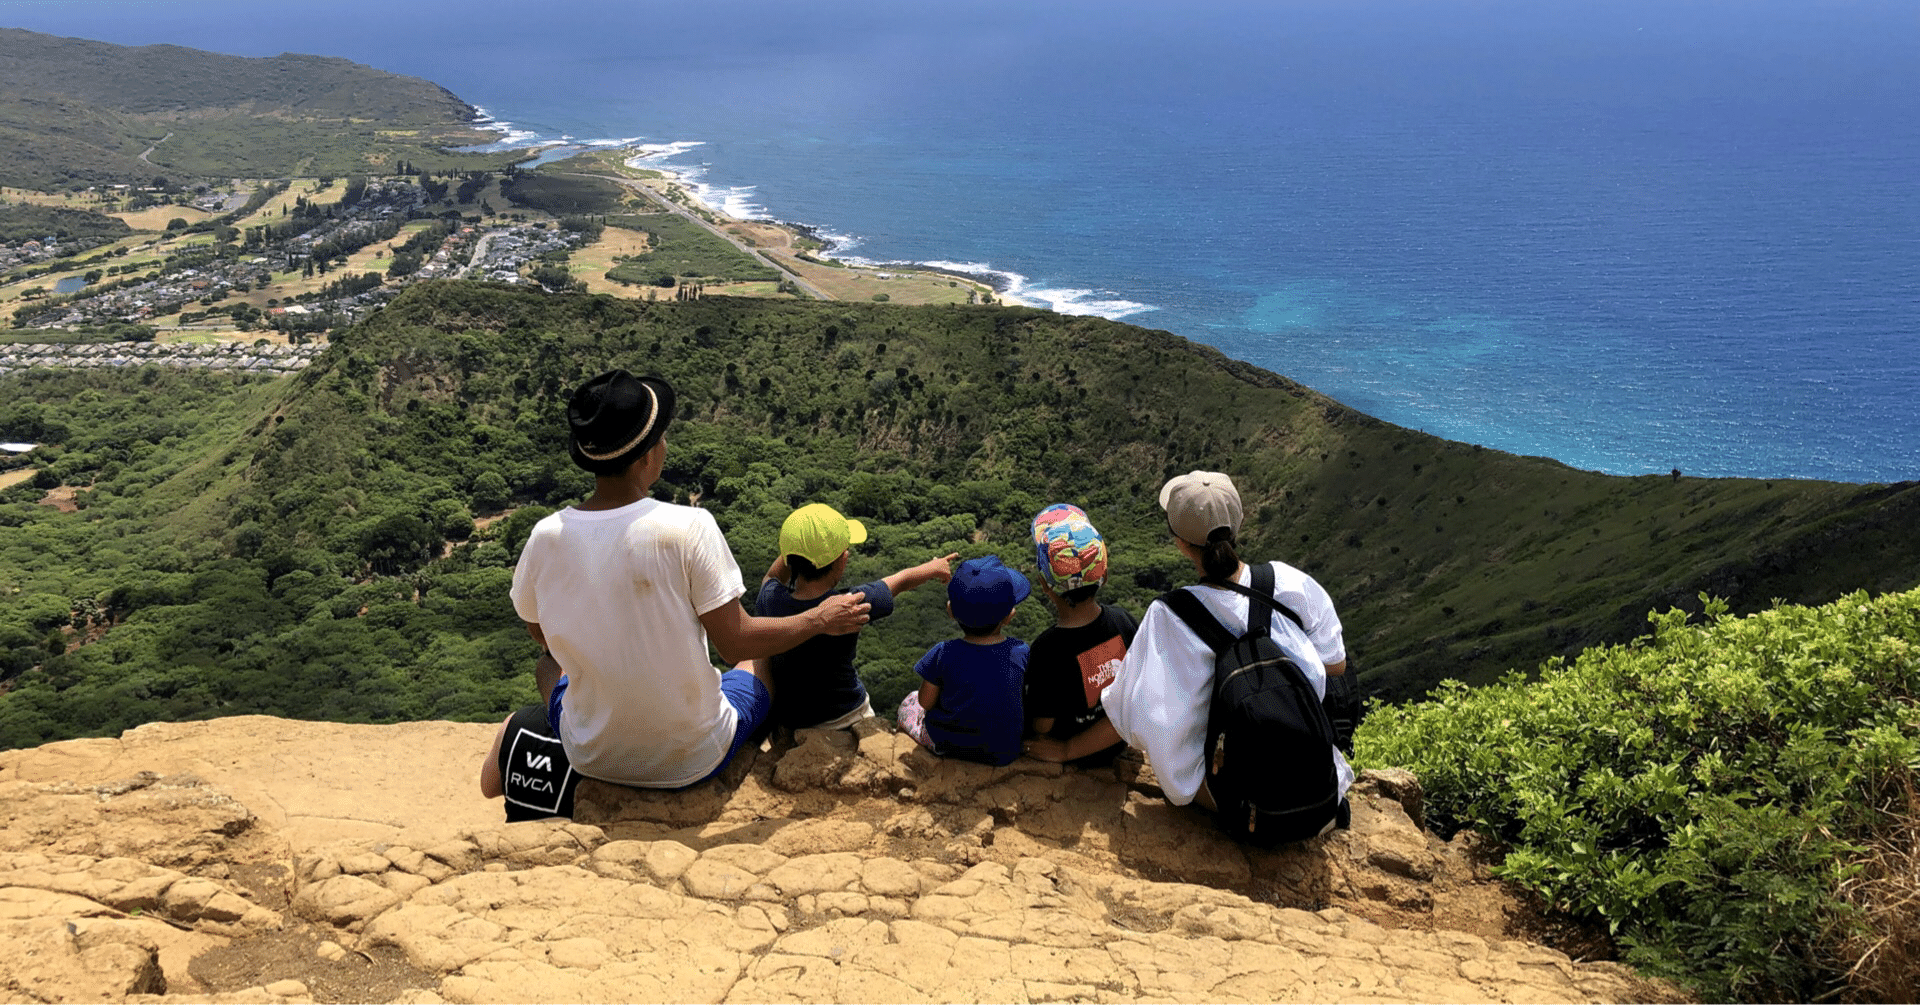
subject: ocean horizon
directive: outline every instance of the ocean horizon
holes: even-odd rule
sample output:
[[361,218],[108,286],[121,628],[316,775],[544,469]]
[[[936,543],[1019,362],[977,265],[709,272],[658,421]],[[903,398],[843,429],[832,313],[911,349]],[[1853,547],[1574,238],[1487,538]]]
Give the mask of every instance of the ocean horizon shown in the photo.
[[509,146],[646,147],[649,163],[683,176],[706,203],[731,215],[804,224],[832,240],[840,257],[935,266],[993,277],[1012,301],[1169,330],[1299,381],[1378,418],[1433,434],[1602,471],[1880,482],[1920,478],[1920,67],[1920,8],[1896,2],[1566,2],[1372,0],[1191,3],[987,2],[964,10],[839,1],[800,6],[745,0],[695,13],[664,3],[576,3],[541,11],[494,2],[390,6],[350,0],[295,19],[226,0],[173,3],[53,2],[5,7],[7,26],[128,44],[167,43],[251,56],[313,51],[435,81],[482,110]]

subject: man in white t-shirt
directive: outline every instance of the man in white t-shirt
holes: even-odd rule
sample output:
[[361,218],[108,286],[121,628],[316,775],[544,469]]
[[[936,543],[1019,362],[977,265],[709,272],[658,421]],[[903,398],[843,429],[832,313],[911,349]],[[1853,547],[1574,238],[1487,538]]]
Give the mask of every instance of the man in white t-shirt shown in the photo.
[[[1122,738],[1145,752],[1169,803],[1216,808],[1205,784],[1204,749],[1213,690],[1216,656],[1213,650],[1162,602],[1149,606],[1115,681],[1102,692],[1108,716]],[[1250,585],[1251,571],[1234,550],[1243,514],[1237,489],[1225,474],[1195,471],[1168,481],[1159,495],[1177,546],[1205,578]],[[1277,613],[1270,619],[1270,636],[1305,673],[1317,696],[1324,700],[1328,677],[1346,673],[1347,661],[1341,624],[1329,594],[1309,575],[1284,563],[1273,561],[1274,597],[1298,614],[1305,627]],[[1251,601],[1246,595],[1204,583],[1187,588],[1229,633],[1245,632]],[[1355,774],[1337,747],[1333,751],[1339,799],[1343,800]]]
[[703,510],[654,500],[648,493],[664,466],[666,427],[674,410],[674,391],[665,381],[616,370],[592,379],[575,392],[568,406],[572,460],[596,477],[595,491],[582,503],[550,515],[535,525],[515,569],[511,593],[516,610],[563,674],[552,688],[547,714],[576,771],[590,777],[638,787],[681,788],[714,777],[764,724],[772,704],[771,682],[744,668],[724,672],[709,661],[708,641],[729,664],[782,653],[814,635],[856,632],[869,618],[861,594],[840,595],[800,615],[784,618],[749,617],[738,601],[745,591],[742,574],[712,516]]

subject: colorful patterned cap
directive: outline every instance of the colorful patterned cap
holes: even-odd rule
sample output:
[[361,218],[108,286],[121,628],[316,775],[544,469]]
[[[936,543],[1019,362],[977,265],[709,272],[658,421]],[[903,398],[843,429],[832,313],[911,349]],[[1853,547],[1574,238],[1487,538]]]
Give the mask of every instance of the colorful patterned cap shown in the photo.
[[1083,511],[1069,504],[1054,504],[1041,511],[1034,519],[1031,527],[1039,570],[1047,585],[1057,593],[1065,593],[1077,588],[1101,582],[1107,574],[1108,554],[1104,540]]

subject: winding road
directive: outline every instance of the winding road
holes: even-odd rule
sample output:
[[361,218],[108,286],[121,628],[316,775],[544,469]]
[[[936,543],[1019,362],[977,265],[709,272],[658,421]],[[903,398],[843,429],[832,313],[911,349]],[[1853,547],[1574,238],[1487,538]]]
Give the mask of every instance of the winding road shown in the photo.
[[150,156],[157,148],[161,144],[171,139],[174,134],[171,131],[140,154],[137,159],[147,164],[151,165]]

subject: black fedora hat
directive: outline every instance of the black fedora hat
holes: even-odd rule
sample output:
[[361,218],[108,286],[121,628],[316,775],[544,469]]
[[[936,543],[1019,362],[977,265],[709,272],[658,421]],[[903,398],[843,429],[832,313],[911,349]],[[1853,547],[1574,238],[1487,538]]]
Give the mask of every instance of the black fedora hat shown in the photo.
[[661,438],[674,411],[675,393],[667,381],[654,377],[636,377],[624,370],[614,370],[591,379],[574,393],[566,409],[570,430],[570,456],[576,465],[596,475],[615,475],[625,470]]

